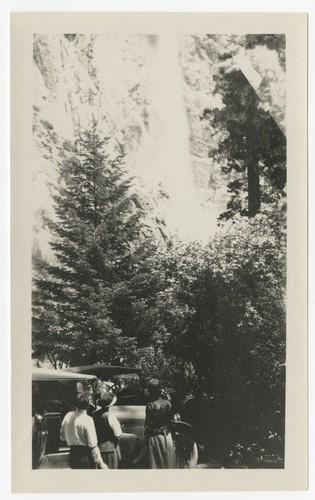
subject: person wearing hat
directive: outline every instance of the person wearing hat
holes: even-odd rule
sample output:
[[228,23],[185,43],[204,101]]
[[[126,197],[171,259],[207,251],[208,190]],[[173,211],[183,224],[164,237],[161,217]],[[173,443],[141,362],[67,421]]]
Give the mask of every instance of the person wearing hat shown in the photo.
[[87,415],[87,410],[89,406],[89,395],[82,393],[77,395],[75,403],[76,410],[67,413],[64,418],[61,426],[60,435],[60,439],[67,442],[70,448],[69,459],[71,469],[92,469],[97,468],[104,469],[108,468],[102,459],[97,443],[97,437],[94,423],[92,417]]
[[159,380],[155,379],[151,379],[148,384],[148,388],[152,400],[146,405],[145,433],[147,448],[147,453],[148,467],[154,469],[159,469],[176,468],[176,455],[175,448],[171,432],[171,421],[173,418],[172,403],[161,394],[161,388]]
[[114,412],[110,412],[109,408],[115,404],[118,398],[113,393],[107,392],[102,392],[98,402],[99,408],[95,411],[93,415],[100,452],[103,459],[110,469],[117,469],[121,458],[121,454],[118,440],[122,434],[122,430],[119,422]]

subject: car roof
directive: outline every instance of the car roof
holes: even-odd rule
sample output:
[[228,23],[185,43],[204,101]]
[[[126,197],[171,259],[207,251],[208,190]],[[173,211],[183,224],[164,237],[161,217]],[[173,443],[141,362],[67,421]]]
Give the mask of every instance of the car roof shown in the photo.
[[107,376],[123,374],[135,373],[140,374],[141,370],[136,368],[117,365],[93,364],[95,365],[78,366],[65,369],[66,372],[92,374],[98,376]]
[[78,373],[74,373],[59,369],[60,370],[40,368],[36,368],[38,369],[33,369],[32,376],[32,381],[61,380],[95,380],[96,378],[94,375],[90,374]]

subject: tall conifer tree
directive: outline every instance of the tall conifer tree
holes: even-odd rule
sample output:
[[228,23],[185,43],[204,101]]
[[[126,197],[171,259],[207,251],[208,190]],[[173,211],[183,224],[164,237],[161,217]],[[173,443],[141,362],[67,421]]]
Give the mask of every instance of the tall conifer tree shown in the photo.
[[[286,137],[271,113],[263,108],[260,98],[241,70],[236,67],[234,59],[233,65],[221,65],[215,77],[215,94],[221,95],[223,106],[217,108],[204,110],[202,118],[208,120],[215,131],[213,135],[221,133],[222,137],[217,147],[210,147],[209,156],[220,162],[224,173],[229,174],[230,178],[227,186],[230,196],[227,206],[227,210],[219,217],[226,220],[238,212],[242,215],[255,216],[260,210],[262,204],[277,204],[279,200],[285,196],[286,174]],[[257,45],[262,45],[277,51],[280,64],[284,65],[285,53],[282,45],[284,41],[282,35],[249,35],[244,38],[244,48],[251,48]],[[222,61],[233,60],[234,55],[232,50],[226,50],[218,57]],[[260,90],[269,85],[267,76],[260,83]]]
[[53,236],[50,245],[54,254],[54,262],[48,263],[38,258],[34,260],[33,337],[33,346],[35,353],[45,353],[56,367],[59,361],[71,364],[107,360],[133,347],[135,339],[122,335],[117,312],[113,321],[113,304],[116,289],[128,287],[129,281],[136,271],[135,254],[146,245],[141,226],[142,211],[134,205],[131,187],[132,179],[127,173],[121,156],[112,159],[108,152],[108,139],[100,138],[95,122],[90,130],[83,132],[73,146],[62,151],[59,166],[59,183],[54,196],[55,219],[46,221]]

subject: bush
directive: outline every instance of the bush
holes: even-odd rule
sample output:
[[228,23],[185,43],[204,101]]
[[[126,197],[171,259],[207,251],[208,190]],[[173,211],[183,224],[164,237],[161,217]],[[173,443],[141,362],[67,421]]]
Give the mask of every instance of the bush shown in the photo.
[[[172,298],[177,310],[181,309],[185,318],[181,330],[174,330],[167,343],[167,350],[191,363],[197,376],[197,386],[213,395],[215,404],[210,417],[212,432],[216,435],[217,445],[222,461],[239,443],[246,449],[251,446],[251,456],[258,448],[266,453],[277,454],[283,461],[284,440],[285,338],[286,329],[285,318],[285,236],[278,221],[268,213],[258,215],[250,219],[237,217],[224,224],[206,248],[197,250],[195,245],[186,246],[176,272],[173,273]],[[268,438],[277,435],[277,449],[273,451],[274,443]]]

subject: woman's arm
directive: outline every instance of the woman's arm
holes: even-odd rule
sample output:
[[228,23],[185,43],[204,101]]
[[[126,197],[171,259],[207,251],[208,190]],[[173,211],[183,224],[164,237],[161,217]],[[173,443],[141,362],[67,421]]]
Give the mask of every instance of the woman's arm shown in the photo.
[[152,428],[152,422],[150,417],[151,415],[151,409],[149,406],[149,404],[147,404],[146,409],[146,414],[144,428],[144,435],[146,440],[148,440],[150,436],[150,432]]
[[115,437],[120,437],[122,433],[122,429],[120,424],[115,414],[111,412],[110,412],[108,416],[108,422],[113,432]]
[[94,446],[96,447],[91,448],[91,454],[97,468],[104,469],[108,469],[108,467],[103,461],[98,446]]

